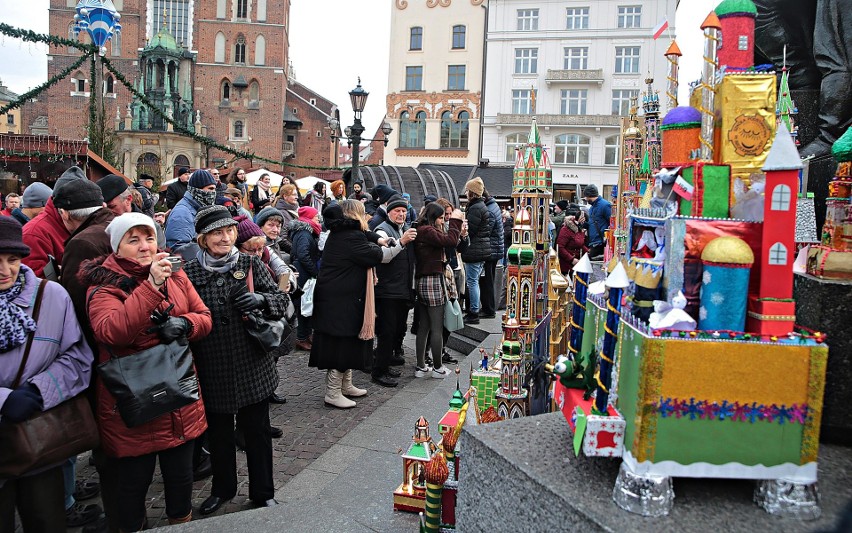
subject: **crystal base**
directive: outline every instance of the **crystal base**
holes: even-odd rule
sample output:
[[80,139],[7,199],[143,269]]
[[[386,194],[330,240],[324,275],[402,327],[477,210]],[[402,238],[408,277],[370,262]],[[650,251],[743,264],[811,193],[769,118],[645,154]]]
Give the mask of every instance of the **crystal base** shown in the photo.
[[670,477],[653,475],[644,476],[633,473],[627,468],[626,464],[622,462],[613,491],[613,500],[622,509],[629,512],[648,517],[664,516],[669,514],[673,506],[674,494]]
[[805,484],[780,479],[778,480],[761,480],[757,482],[754,494],[754,500],[756,504],[770,514],[787,518],[793,518],[803,520],[817,520],[821,515],[821,509],[819,505],[820,496],[817,482]]

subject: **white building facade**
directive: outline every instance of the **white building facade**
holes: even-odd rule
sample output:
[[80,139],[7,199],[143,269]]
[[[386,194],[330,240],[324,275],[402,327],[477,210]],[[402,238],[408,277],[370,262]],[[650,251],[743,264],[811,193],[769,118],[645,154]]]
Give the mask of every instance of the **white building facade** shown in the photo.
[[482,157],[494,163],[515,161],[515,146],[525,143],[532,117],[536,117],[553,169],[554,199],[573,198],[578,186],[595,184],[606,199],[618,180],[621,117],[628,115],[631,97],[637,97],[641,113],[641,95],[646,88],[645,79],[652,76],[655,89],[665,94],[667,62],[663,55],[670,42],[669,31],[654,41],[652,28],[668,17],[674,34],[676,0],[490,0],[486,41],[486,75],[483,120]]
[[424,163],[477,164],[479,153],[485,17],[485,0],[391,0],[392,4],[387,111],[387,120],[393,128],[384,156],[385,165],[414,166]]

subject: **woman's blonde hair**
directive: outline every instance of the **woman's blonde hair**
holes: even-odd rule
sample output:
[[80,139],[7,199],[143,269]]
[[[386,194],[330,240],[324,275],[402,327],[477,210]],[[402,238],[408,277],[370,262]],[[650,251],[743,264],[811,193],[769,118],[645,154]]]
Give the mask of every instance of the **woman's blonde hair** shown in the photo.
[[279,197],[283,197],[287,196],[296,192],[296,186],[288,183],[289,184],[284,185],[281,187]]
[[[208,236],[217,230],[213,230],[207,233],[197,235],[196,241],[200,248],[206,250],[208,249],[207,242]],[[232,235],[235,244],[237,236],[237,225],[230,225],[220,229],[222,229]]]
[[347,200],[349,199],[338,202],[342,210],[344,217],[347,218],[360,221],[362,231],[368,231],[369,229],[364,206],[362,202],[355,200]]

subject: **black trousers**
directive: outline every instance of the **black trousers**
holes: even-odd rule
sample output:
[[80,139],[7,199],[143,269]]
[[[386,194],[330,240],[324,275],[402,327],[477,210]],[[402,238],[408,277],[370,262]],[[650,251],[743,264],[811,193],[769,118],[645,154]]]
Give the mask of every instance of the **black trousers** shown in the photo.
[[377,377],[382,375],[387,371],[390,359],[394,351],[400,348],[405,335],[409,308],[405,299],[376,298],[376,329],[377,343],[372,370],[372,374]]
[[101,493],[102,506],[108,521],[108,529],[110,533],[118,533],[119,529],[119,516],[120,512],[119,503],[119,489],[118,491],[120,477],[116,468],[111,467],[109,460],[102,448],[99,447],[92,450],[92,456],[95,467],[98,473]]
[[[249,498],[256,502],[263,502],[274,497],[274,487],[272,469],[272,445],[271,436],[268,430],[269,422],[268,399],[257,403],[240,408],[236,414],[236,420],[244,433],[246,446],[245,450],[249,477]],[[236,448],[234,439],[235,415],[227,413],[214,413],[207,411],[208,429],[207,434],[213,472],[212,495],[225,499],[233,498],[237,492],[237,479]]]
[[118,475],[118,498],[119,526],[122,531],[139,531],[143,528],[146,518],[146,495],[153,478],[155,467],[158,460],[164,483],[166,514],[170,519],[179,519],[188,516],[192,510],[192,500],[193,468],[192,459],[194,447],[194,439],[176,447],[136,457],[107,458],[107,467],[112,468]]
[[480,297],[481,307],[480,312],[485,315],[492,315],[496,313],[495,280],[496,267],[498,260],[488,260],[484,262],[484,274],[480,284]]
[[15,532],[15,512],[17,507],[24,533],[47,533],[64,532],[66,528],[64,503],[65,495],[62,468],[60,465],[35,475],[7,480],[0,489],[0,532]]

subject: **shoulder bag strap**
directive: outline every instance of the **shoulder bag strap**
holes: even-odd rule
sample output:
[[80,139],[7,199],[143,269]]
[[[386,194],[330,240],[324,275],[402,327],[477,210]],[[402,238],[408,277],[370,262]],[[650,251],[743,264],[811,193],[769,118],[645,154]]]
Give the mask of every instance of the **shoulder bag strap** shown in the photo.
[[[35,330],[28,335],[26,344],[21,363],[19,369],[11,387],[11,389],[15,389],[19,386],[31,349],[35,334]],[[31,318],[35,321],[37,321],[40,311],[41,304],[45,285],[49,282],[46,280],[40,280],[36,293],[33,311]]]

